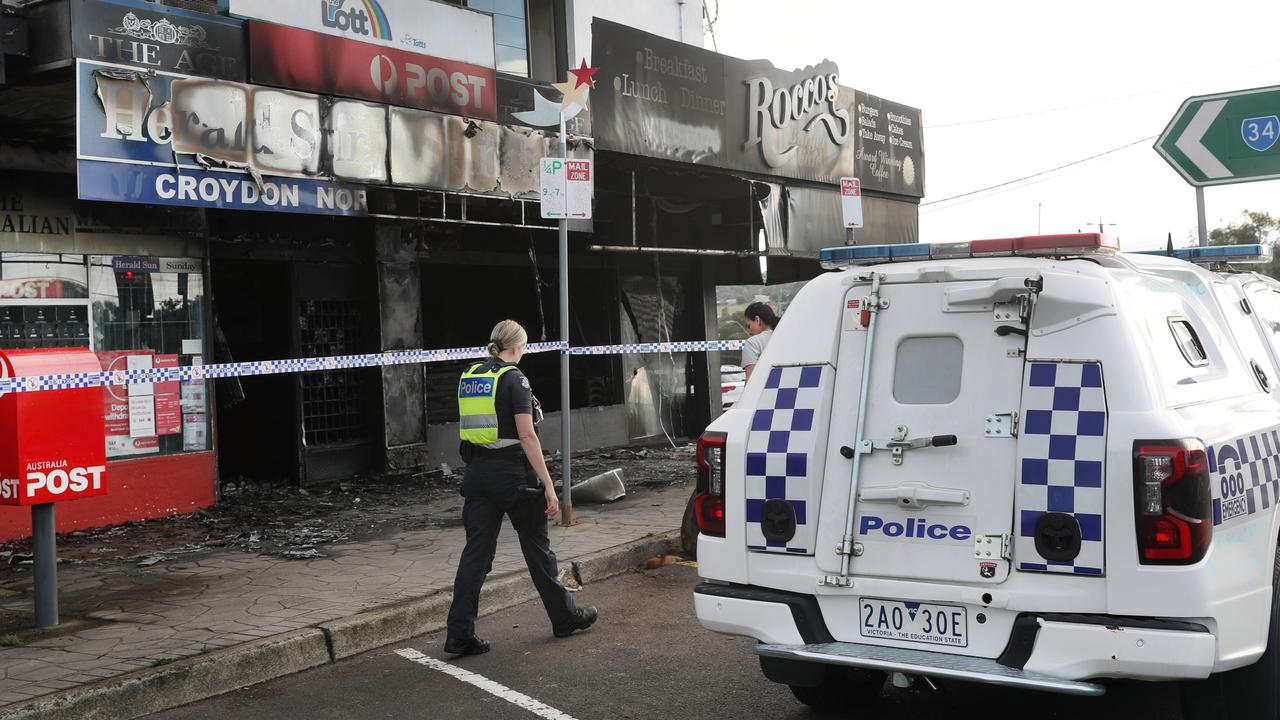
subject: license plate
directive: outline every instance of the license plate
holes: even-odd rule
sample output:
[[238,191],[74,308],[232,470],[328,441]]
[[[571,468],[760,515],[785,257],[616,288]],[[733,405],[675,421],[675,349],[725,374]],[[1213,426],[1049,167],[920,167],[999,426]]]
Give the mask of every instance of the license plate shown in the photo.
[[905,641],[962,647],[967,647],[967,611],[966,607],[868,598],[862,598],[860,602],[860,632],[863,637]]

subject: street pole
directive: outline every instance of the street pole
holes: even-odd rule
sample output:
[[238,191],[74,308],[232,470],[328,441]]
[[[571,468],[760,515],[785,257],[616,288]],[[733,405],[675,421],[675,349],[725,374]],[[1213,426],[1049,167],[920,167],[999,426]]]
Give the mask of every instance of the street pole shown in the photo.
[[[559,319],[561,340],[566,346],[561,350],[560,367],[562,454],[562,503],[561,526],[572,526],[571,454],[570,355],[568,351],[570,319],[569,312],[568,217],[561,217],[558,224],[559,244]],[[560,133],[563,158],[567,160],[568,151],[565,117],[563,108],[560,113]]]
[[58,625],[58,591],[56,575],[56,549],[55,506],[52,502],[32,505],[32,542],[34,573],[34,597],[35,627],[40,628],[50,628]]
[[1208,237],[1204,194],[1204,190],[1203,186],[1195,186],[1196,196],[1198,227],[1198,242],[1199,246],[1203,247],[1208,245]]

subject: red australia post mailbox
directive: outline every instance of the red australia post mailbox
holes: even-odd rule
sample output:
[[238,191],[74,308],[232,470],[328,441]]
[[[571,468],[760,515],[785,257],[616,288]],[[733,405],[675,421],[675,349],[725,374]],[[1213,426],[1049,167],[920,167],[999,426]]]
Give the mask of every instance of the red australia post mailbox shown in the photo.
[[[0,393],[0,505],[36,505],[104,494],[107,490],[102,388],[93,387]],[[0,351],[0,377],[21,377],[101,371],[99,360],[89,349],[29,349]]]

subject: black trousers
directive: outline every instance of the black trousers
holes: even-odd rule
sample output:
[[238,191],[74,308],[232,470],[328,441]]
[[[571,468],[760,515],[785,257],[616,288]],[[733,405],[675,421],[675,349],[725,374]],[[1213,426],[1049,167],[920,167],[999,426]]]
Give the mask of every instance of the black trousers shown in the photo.
[[526,564],[553,627],[562,627],[570,622],[576,605],[558,579],[557,560],[550,548],[544,496],[525,491],[536,479],[527,464],[505,458],[476,458],[466,466],[461,491],[464,497],[463,522],[466,533],[466,542],[455,578],[452,603],[448,617],[448,635],[450,639],[464,640],[474,636],[480,592],[486,576],[491,569],[504,514],[508,515],[517,534]]

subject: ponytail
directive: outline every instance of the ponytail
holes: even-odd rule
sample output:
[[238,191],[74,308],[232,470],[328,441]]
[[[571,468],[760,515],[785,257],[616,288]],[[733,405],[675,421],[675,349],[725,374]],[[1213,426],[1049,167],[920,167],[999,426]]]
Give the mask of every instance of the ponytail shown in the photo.
[[501,352],[527,344],[527,333],[519,323],[513,320],[507,319],[496,324],[490,334],[490,338],[487,348],[488,354],[493,357],[498,357]]

